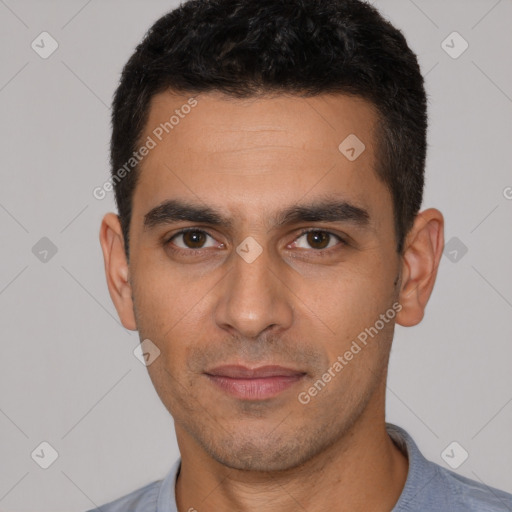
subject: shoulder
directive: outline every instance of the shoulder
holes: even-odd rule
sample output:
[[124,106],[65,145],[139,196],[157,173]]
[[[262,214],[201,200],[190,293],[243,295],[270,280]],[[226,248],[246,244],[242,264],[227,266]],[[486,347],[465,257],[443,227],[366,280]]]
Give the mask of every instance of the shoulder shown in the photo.
[[175,483],[181,467],[181,459],[179,456],[168,473],[163,479],[154,481],[122,497],[94,509],[88,510],[87,512],[161,512],[177,512],[177,508],[175,500]]
[[158,496],[160,488],[161,480],[149,483],[145,486],[134,491],[124,496],[113,501],[111,501],[97,508],[86,511],[89,512],[96,512],[100,510],[103,512],[125,512],[129,510],[131,512],[156,512]]
[[420,510],[424,512],[438,511],[463,512],[512,512],[512,494],[471,479],[439,465],[425,458],[412,438],[403,428],[387,423],[387,431],[397,446],[409,457],[409,469],[404,488],[398,501],[393,509],[393,512],[408,512]]
[[445,468],[436,465],[439,477],[450,491],[454,499],[463,511],[494,512],[512,512],[512,494],[504,491],[484,484],[478,481],[465,477]]

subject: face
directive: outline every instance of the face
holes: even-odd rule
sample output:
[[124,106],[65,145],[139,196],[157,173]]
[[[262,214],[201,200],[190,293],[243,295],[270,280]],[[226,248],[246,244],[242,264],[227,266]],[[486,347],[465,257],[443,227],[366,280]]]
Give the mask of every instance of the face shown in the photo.
[[[154,132],[190,99],[165,92],[154,97],[142,142],[151,137],[157,143],[142,160],[140,176],[134,195],[125,291],[114,300],[125,327],[139,329],[141,340],[149,339],[161,353],[147,368],[156,390],[174,419],[181,452],[193,446],[228,467],[250,470],[281,470],[297,466],[331,445],[364,415],[383,415],[386,370],[400,291],[401,259],[397,256],[391,195],[375,173],[375,111],[364,100],[341,95],[324,95],[313,98],[283,97],[238,100],[212,93],[196,96],[197,105],[187,114],[159,141]],[[285,367],[251,380],[217,368],[230,364],[251,369],[267,366]],[[341,143],[350,136],[348,147],[355,145],[354,134],[366,147],[357,158]]]

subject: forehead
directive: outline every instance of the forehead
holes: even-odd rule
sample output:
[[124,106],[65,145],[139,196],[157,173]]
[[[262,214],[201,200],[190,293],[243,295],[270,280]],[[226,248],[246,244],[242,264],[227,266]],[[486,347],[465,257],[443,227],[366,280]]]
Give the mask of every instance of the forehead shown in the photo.
[[148,209],[169,199],[185,198],[215,206],[229,214],[258,218],[265,212],[272,214],[276,211],[276,204],[289,205],[298,203],[302,197],[312,201],[316,195],[337,194],[371,211],[385,208],[390,200],[387,189],[375,174],[375,129],[377,117],[373,106],[359,97],[331,94],[305,98],[284,95],[271,97],[237,99],[217,93],[200,94],[194,97],[163,92],[152,98],[147,122],[140,141],[153,140],[154,146],[139,164],[140,176],[134,196],[134,212],[143,215]]
[[336,152],[341,141],[350,134],[358,135],[370,147],[373,142],[373,131],[376,119],[376,111],[373,105],[360,97],[337,94],[327,94],[306,98],[293,95],[281,95],[242,99],[233,98],[217,92],[203,94],[193,97],[198,106],[187,108],[192,97],[164,92],[154,96],[150,103],[148,120],[145,129],[145,134],[149,134],[174,116],[172,123],[176,123],[169,131],[169,144],[174,143],[178,152],[184,141],[189,147],[191,131],[197,138],[189,149],[218,153],[224,149],[232,150],[234,145],[243,150],[263,145],[278,147],[282,144],[288,147]]

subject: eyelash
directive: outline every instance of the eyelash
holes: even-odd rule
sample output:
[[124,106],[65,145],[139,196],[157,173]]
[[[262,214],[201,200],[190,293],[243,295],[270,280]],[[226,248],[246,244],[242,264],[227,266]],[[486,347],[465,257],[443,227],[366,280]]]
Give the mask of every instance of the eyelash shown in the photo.
[[[163,245],[171,248],[172,251],[177,254],[182,254],[189,257],[194,256],[200,256],[205,251],[207,251],[211,248],[201,249],[185,249],[174,247],[173,248],[171,243],[173,239],[188,232],[196,232],[205,234],[213,239],[214,237],[204,230],[193,227],[185,228],[172,235],[172,236],[164,240]],[[333,251],[339,250],[339,246],[348,246],[348,244],[341,236],[326,230],[315,228],[302,229],[292,243],[296,242],[299,239],[306,234],[313,232],[325,233],[337,239],[339,243],[334,246],[327,249],[311,249],[316,255],[321,256],[329,254]]]

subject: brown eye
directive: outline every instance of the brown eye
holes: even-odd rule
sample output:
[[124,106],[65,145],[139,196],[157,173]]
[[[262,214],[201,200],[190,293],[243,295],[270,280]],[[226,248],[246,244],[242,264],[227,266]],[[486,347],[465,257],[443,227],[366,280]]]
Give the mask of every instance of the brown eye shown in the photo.
[[[321,230],[307,230],[302,232],[300,236],[293,242],[293,246],[303,249],[309,249],[311,248],[318,251],[331,248],[337,245],[346,245],[342,238],[330,232]],[[305,244],[300,240],[305,240],[306,244]]]
[[307,234],[307,241],[313,248],[318,249],[323,249],[327,246],[330,239],[330,235],[324,232],[320,231],[312,231]]
[[204,233],[199,231],[188,231],[183,234],[183,240],[185,244],[188,248],[199,248],[205,243],[206,237]]
[[[201,249],[215,246],[214,239],[207,233],[201,230],[193,229],[183,230],[173,236],[168,242],[175,245],[181,249]],[[209,237],[213,241],[208,245],[204,246]]]

